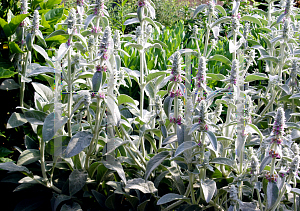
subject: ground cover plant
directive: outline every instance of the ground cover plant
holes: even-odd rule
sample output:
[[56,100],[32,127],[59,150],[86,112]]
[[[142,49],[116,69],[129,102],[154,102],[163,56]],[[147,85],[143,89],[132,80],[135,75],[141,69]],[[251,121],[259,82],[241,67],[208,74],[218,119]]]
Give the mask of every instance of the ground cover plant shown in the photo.
[[[174,27],[166,27],[156,20],[155,4],[150,0],[137,0],[134,11],[124,15],[126,1],[116,1],[115,6],[121,8],[119,19],[111,20],[108,5],[114,6],[103,0],[88,1],[77,0],[70,9],[66,9],[60,0],[36,1],[22,0],[20,14],[8,11],[5,19],[0,18],[0,24],[6,39],[1,44],[3,50],[9,49],[9,58],[5,59],[5,51],[1,51],[1,93],[18,93],[18,104],[6,123],[6,131],[0,133],[2,140],[9,140],[8,130],[24,130],[24,144],[15,147],[19,156],[14,159],[7,158],[11,150],[1,146],[0,154],[1,184],[14,187],[12,196],[18,193],[20,200],[11,210],[232,210],[298,210],[300,190],[298,184],[300,126],[299,121],[299,61],[300,17],[293,1],[269,1],[251,4],[237,0],[225,8],[211,1],[193,8],[186,8],[185,12],[192,15],[191,20],[178,21]],[[267,9],[258,9],[263,5]],[[116,21],[118,26],[111,26]]]

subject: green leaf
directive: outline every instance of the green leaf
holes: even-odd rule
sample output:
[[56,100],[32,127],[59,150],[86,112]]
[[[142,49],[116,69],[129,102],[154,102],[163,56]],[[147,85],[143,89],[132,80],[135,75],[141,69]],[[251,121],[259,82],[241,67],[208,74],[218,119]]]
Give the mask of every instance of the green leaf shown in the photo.
[[53,7],[54,5],[59,4],[60,4],[62,0],[48,0],[46,4],[46,8],[48,8],[48,9]]
[[46,13],[44,17],[46,18],[44,19],[50,23],[48,24],[56,24],[62,17],[64,13],[64,8],[54,8],[56,9],[52,9]]
[[10,117],[7,124],[7,129],[14,128],[22,125],[26,123],[27,123],[27,121],[24,116],[24,114],[14,112]]
[[53,32],[44,39],[47,41],[51,41],[51,39],[49,38],[54,37],[60,35],[68,35],[66,31],[62,30],[57,30]]
[[206,132],[205,132],[209,139],[211,143],[214,150],[217,151],[217,139],[214,133],[210,131]]
[[231,61],[229,59],[222,55],[214,55],[213,57],[209,58],[209,61],[219,61],[225,64],[230,66],[231,65]]
[[4,19],[0,18],[0,25],[2,29],[3,29],[6,36],[9,37],[13,34],[11,30],[9,25]]
[[162,71],[157,71],[159,72],[154,72],[147,75],[146,80],[147,83],[156,78],[162,75],[168,74],[166,72]]
[[209,80],[220,81],[225,79],[225,76],[221,74],[207,73],[207,76],[211,78],[207,78],[207,80]]
[[138,106],[139,102],[135,100],[129,96],[124,94],[122,94],[118,96],[117,101],[118,99],[118,104],[117,104],[118,106],[122,104],[125,104],[130,103],[135,105]]
[[262,26],[261,21],[258,19],[252,16],[246,15],[244,16],[239,20],[244,21],[248,21],[256,24],[260,26],[261,28]]
[[74,156],[78,154],[87,147],[89,146],[92,140],[93,136],[93,134],[87,131],[81,131],[75,134],[71,139],[65,152],[65,156],[63,157],[69,158]]
[[92,81],[93,90],[94,92],[98,92],[102,84],[102,81],[104,72],[100,71],[101,72],[97,71],[96,71],[93,76]]
[[25,165],[32,163],[39,160],[40,158],[40,151],[35,149],[29,149],[24,151],[23,151],[19,157],[17,163],[18,166]]
[[14,152],[12,151],[11,151],[8,149],[4,147],[0,147],[0,157],[4,157],[12,153]]
[[210,161],[210,163],[214,163],[219,164],[227,165],[231,167],[232,167],[234,163],[231,159],[222,157],[217,157],[219,158],[214,158],[214,159]]
[[18,15],[13,18],[12,19],[9,23],[9,25],[12,35],[16,30],[17,28],[24,19],[30,15],[29,13],[27,14],[22,14]]
[[88,175],[88,174],[83,172],[76,169],[70,174],[69,179],[69,190],[70,196],[71,196],[75,194],[83,188],[86,182]]
[[54,112],[53,112],[49,114],[45,119],[42,131],[42,136],[44,141],[47,142],[51,140],[59,129],[61,129],[68,120],[68,118],[67,117],[59,118],[57,115],[55,116]]
[[18,73],[16,72],[8,70],[10,69],[5,69],[2,67],[0,67],[0,79],[3,78],[9,78],[15,75],[16,74]]
[[221,14],[225,16],[227,15],[227,14],[224,8],[220,5],[215,5],[215,8],[220,11]]
[[190,199],[185,197],[185,196],[173,193],[169,193],[164,195],[157,201],[157,205],[160,205],[165,204],[172,201],[177,200],[182,200],[189,201]]
[[266,207],[270,208],[274,205],[275,205],[276,200],[277,202],[278,194],[279,190],[278,189],[277,183],[271,181],[271,182],[268,183],[267,188],[267,204],[268,206]]
[[24,53],[15,42],[9,42],[9,48],[11,53]]
[[146,182],[148,178],[153,170],[159,166],[170,154],[169,151],[164,151],[162,152],[161,152],[150,159],[147,164],[146,168],[145,177]]
[[270,79],[265,75],[267,74],[261,73],[255,73],[253,74],[247,75],[245,79],[245,82],[251,82],[257,80],[266,80]]

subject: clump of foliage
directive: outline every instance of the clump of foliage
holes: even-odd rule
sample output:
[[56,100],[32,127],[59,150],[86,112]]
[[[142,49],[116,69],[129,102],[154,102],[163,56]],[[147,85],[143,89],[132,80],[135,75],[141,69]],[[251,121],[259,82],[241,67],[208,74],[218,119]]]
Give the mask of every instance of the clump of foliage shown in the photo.
[[[247,5],[241,11],[241,1],[235,0],[228,11],[213,1],[198,6],[193,12],[194,23],[186,37],[183,21],[177,22],[178,26],[175,30],[164,28],[156,19],[155,3],[150,0],[137,0],[136,11],[120,17],[122,20],[111,20],[106,0],[85,1],[79,0],[68,10],[56,0],[41,2],[22,0],[21,12],[5,20],[0,18],[0,23],[8,40],[10,59],[1,69],[1,78],[7,78],[0,85],[2,91],[19,91],[19,110],[11,115],[6,125],[7,129],[31,127],[33,134],[27,134],[24,138],[24,145],[17,148],[20,155],[16,161],[2,159],[0,165],[2,172],[8,172],[2,182],[19,184],[14,191],[25,193],[39,189],[40,193],[20,201],[14,210],[47,208],[54,210],[263,210],[267,211],[284,210],[297,210],[297,197],[300,193],[298,183],[300,126],[299,121],[299,18],[298,10],[291,0],[277,2],[267,1],[267,11]],[[32,103],[24,97],[29,85],[34,89]],[[111,26],[112,21],[116,21],[122,28],[122,33]],[[1,147],[1,156],[6,156],[11,152]],[[124,26],[131,26],[134,30],[127,34]]]

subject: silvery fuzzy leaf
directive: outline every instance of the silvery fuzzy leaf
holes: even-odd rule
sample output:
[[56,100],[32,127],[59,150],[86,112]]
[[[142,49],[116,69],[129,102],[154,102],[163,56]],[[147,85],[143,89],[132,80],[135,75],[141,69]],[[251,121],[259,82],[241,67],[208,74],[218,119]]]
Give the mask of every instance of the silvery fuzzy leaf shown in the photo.
[[96,16],[97,15],[92,14],[88,16],[85,21],[84,26],[84,30],[86,30],[88,26]]
[[170,135],[172,136],[168,136],[163,142],[162,145],[164,145],[172,143],[177,141],[177,135]]
[[70,48],[71,47],[66,44],[68,43],[62,43],[59,48],[57,53],[56,60],[56,61],[60,61],[66,54]]
[[111,96],[108,96],[106,100],[107,107],[113,118],[113,125],[115,126],[119,126],[120,124],[121,115],[118,107],[116,103]]
[[233,7],[232,14],[235,14],[238,10],[240,5],[240,1],[236,2],[238,1],[235,0],[233,3],[232,9]]
[[231,159],[223,157],[217,157],[219,158],[214,158],[214,159],[210,161],[210,163],[214,163],[227,165],[231,167],[235,164],[234,163]]
[[22,125],[28,122],[25,117],[24,114],[14,112],[10,117],[7,124],[6,128],[8,129],[17,127]]
[[46,113],[40,111],[32,110],[28,110],[30,111],[26,111],[24,115],[25,115],[26,120],[32,124],[40,125],[44,125],[43,124],[47,115]]
[[148,178],[153,170],[159,166],[166,158],[170,156],[170,152],[168,151],[163,151],[159,153],[153,157],[149,160],[146,166],[145,178],[146,182]]
[[279,191],[276,183],[274,182],[268,182],[267,189],[267,204],[268,206],[266,207],[270,208],[274,205],[278,197],[278,193]]
[[127,19],[124,23],[123,25],[128,25],[136,23],[139,23],[140,22],[138,18],[130,18],[132,19]]
[[84,13],[84,7],[82,6],[77,6],[77,10],[79,15],[83,15]]
[[33,35],[29,33],[28,33],[26,37],[26,46],[29,51],[32,51],[33,39]]
[[210,202],[217,188],[216,186],[216,182],[212,180],[208,179],[207,179],[204,181],[201,180],[201,185],[204,197],[206,202],[209,203],[209,200]]
[[31,68],[32,70],[31,72],[27,73],[27,77],[30,77],[35,76],[41,74],[45,74],[49,73],[53,74],[55,73],[55,69],[52,67],[42,66],[40,66],[36,68]]
[[40,151],[35,149],[27,149],[29,150],[24,150],[19,157],[17,163],[18,166],[31,164],[32,163],[39,160],[40,158]]
[[214,133],[210,131],[204,133],[208,136],[208,137],[210,141],[210,143],[211,143],[214,150],[215,151],[217,151],[217,141],[216,137]]
[[42,131],[42,135],[43,139],[46,143],[52,139],[58,130],[62,128],[62,126],[66,123],[68,119],[67,117],[61,118],[58,117],[60,116],[53,114],[55,113],[50,113],[46,118],[44,122],[43,128]]
[[88,175],[88,174],[83,172],[76,169],[69,175],[69,192],[71,196],[73,195],[79,191],[83,188],[86,182]]
[[71,138],[71,139],[66,149],[64,157],[69,158],[78,154],[87,147],[89,146],[92,140],[93,136],[94,135],[87,131],[81,131],[77,133]]
[[47,86],[44,85],[40,83],[34,82],[31,83],[35,90],[46,102],[50,102],[52,100],[54,96],[53,95],[52,89]]
[[82,211],[81,207],[77,202],[73,202],[72,205],[69,205],[65,204],[62,206],[60,211]]
[[198,13],[204,10],[207,6],[207,4],[202,4],[198,6],[195,10],[193,16],[194,19]]
[[267,156],[263,159],[261,163],[259,172],[261,173],[267,165],[271,162],[272,158],[270,155],[268,156]]
[[220,18],[214,22],[211,26],[212,29],[213,27],[218,25],[222,23],[230,22],[231,21],[231,17],[225,16],[221,18]]
[[106,168],[110,169],[111,170],[116,171],[125,184],[127,183],[125,175],[125,173],[122,166],[120,162],[116,160],[115,159],[113,156],[109,155],[107,155],[106,158],[107,161],[102,161],[102,162]]
[[77,33],[76,32],[73,36],[78,38],[87,50],[88,48],[88,47],[87,43],[86,38],[81,35],[82,34]]
[[135,189],[139,190],[144,193],[154,193],[158,191],[155,187],[152,181],[150,181],[144,182],[146,181],[140,178],[136,178],[136,179],[129,180],[125,187],[125,189]]
[[92,81],[93,90],[94,92],[98,92],[102,84],[103,73],[102,71],[100,72],[96,71],[93,76]]
[[214,37],[216,40],[218,38],[220,30],[220,27],[218,26],[214,26],[212,29]]
[[169,193],[164,195],[157,201],[157,205],[160,205],[165,204],[172,201],[177,200],[184,200],[189,201],[190,199],[185,197],[185,196],[173,193]]
[[53,67],[54,67],[54,64],[53,63],[48,56],[47,52],[42,48],[39,46],[35,44],[33,44],[32,47],[33,49],[43,56],[46,61]]
[[36,36],[41,43],[42,43],[45,48],[47,48],[47,45],[41,31],[40,30],[36,30]]
[[30,172],[27,168],[23,166],[19,166],[15,164],[12,162],[6,162],[4,163],[0,163],[0,169],[6,170],[10,172],[20,171],[21,172],[25,172],[29,174]]
[[277,23],[281,22],[281,20],[287,15],[284,13],[280,15],[277,20]]
[[187,141],[185,142],[184,142],[180,145],[178,147],[176,151],[175,152],[174,157],[176,157],[181,154],[185,151],[193,148],[198,145],[195,143],[197,142],[191,141]]
[[57,30],[51,33],[51,34],[46,37],[46,39],[50,38],[54,36],[61,35],[66,35],[67,34],[66,31],[62,30]]
[[19,89],[20,87],[20,85],[16,83],[13,79],[8,79],[4,80],[1,84],[0,89],[3,90],[8,90],[6,91],[10,90]]
[[172,103],[174,99],[174,97],[167,96],[164,101],[163,107],[166,114],[169,119],[170,116]]

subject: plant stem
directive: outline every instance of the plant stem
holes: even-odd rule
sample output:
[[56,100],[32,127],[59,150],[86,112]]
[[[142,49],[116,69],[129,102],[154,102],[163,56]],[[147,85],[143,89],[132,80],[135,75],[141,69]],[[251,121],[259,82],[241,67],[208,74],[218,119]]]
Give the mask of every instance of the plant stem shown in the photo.
[[210,30],[210,28],[209,28],[211,24],[211,14],[209,14],[208,19],[207,25],[208,24],[206,28],[207,28],[206,30],[205,43],[203,56],[206,57],[207,55],[206,56],[208,45]]
[[105,104],[104,106],[101,114],[102,118],[100,118],[101,103],[101,99],[97,98],[97,107],[96,111],[95,126],[92,140],[89,146],[89,149],[86,155],[85,165],[85,169],[88,170],[89,166],[89,157],[90,157],[93,150],[93,146],[96,139],[97,140],[98,135],[99,131],[99,128],[100,120],[101,122],[104,115],[106,108]]
[[[71,137],[72,137],[71,119],[72,102],[72,82],[71,65],[71,47],[68,52],[68,93],[69,91],[68,98],[68,136]],[[70,36],[70,41],[72,38],[72,36]]]
[[[25,82],[21,82],[20,93],[20,107],[24,107],[24,98],[25,86]],[[28,51],[26,55],[25,62],[25,64],[23,65],[21,77],[23,76],[24,78],[27,70],[28,65],[28,61],[30,57],[31,51]]]
[[41,169],[43,178],[47,185],[47,186],[49,185],[48,182],[49,182],[48,179],[47,174],[46,176],[45,161],[45,143],[42,138],[40,141],[40,153]]

